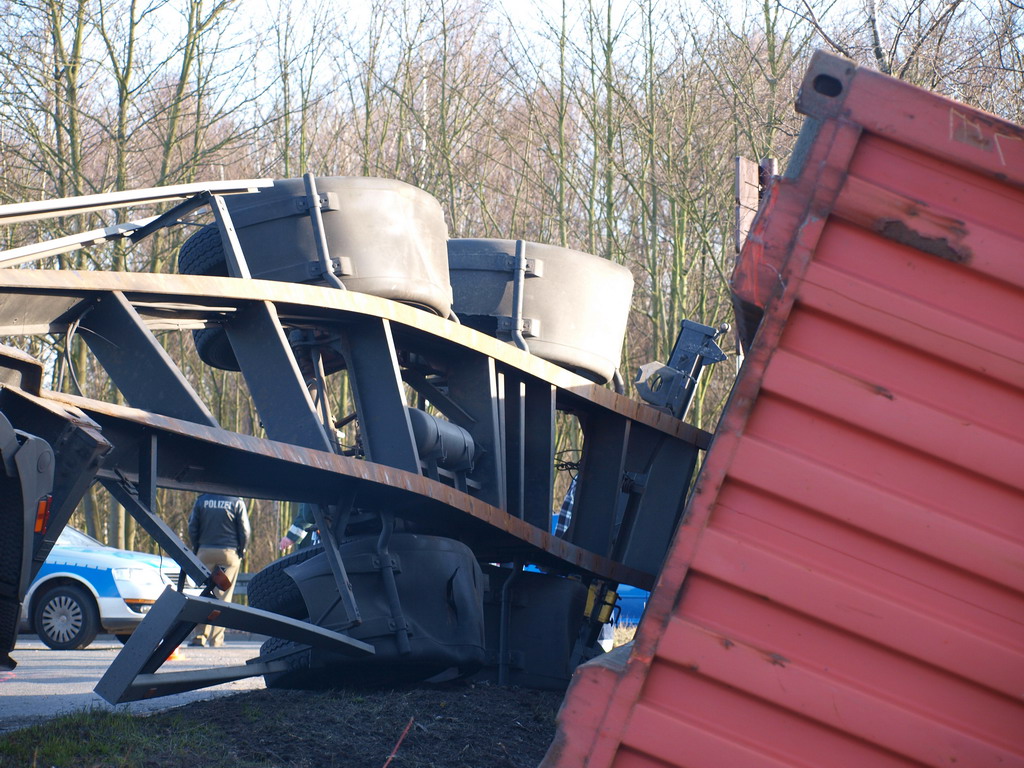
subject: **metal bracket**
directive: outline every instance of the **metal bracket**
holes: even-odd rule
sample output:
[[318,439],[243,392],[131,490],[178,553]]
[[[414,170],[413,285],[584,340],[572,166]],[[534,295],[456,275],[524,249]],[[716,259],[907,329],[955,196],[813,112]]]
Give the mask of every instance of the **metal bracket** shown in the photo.
[[203,191],[177,204],[128,236],[134,244],[158,230],[179,223],[182,216],[204,206],[209,206],[215,218],[221,237],[224,254],[229,274],[234,277],[251,278],[250,273],[229,213],[221,195],[215,194],[208,191]]
[[313,505],[314,518],[324,544],[324,548],[339,594],[338,600],[342,605],[347,618],[346,624],[337,628],[344,629],[361,624],[362,619],[349,577],[338,547],[338,539],[343,535],[354,499],[354,493],[349,493],[340,503],[339,517],[337,521],[328,520],[323,507],[318,504]]
[[149,217],[135,221],[123,222],[77,234],[5,250],[0,251],[0,267],[8,268],[15,265],[77,250],[81,248],[131,237],[131,235],[151,222],[155,221],[157,217]]
[[[237,227],[244,227],[285,218],[309,215],[309,199],[305,196],[296,196],[282,201],[279,197],[252,205],[247,205],[244,210],[236,211],[233,217]],[[337,193],[318,193],[318,197],[321,211],[339,210],[340,206]]]
[[[492,252],[484,253],[474,253],[456,252],[449,255],[449,270],[463,270],[512,272],[516,270],[516,256]],[[542,259],[530,258],[525,258],[525,276],[529,278],[540,278],[544,276],[544,263]]]
[[403,381],[407,384],[418,394],[436,408],[449,419],[464,424],[472,425],[476,423],[476,419],[469,414],[457,403],[448,396],[446,386],[443,391],[436,383],[420,373],[409,369],[403,369],[401,373]]
[[210,623],[227,628],[272,636],[351,656],[369,656],[375,653],[373,646],[341,634],[302,621],[281,616],[270,612],[206,597],[194,597],[168,589],[160,597],[97,684],[95,692],[111,704],[116,704],[202,688],[230,681],[289,669],[289,665],[283,661],[256,663],[239,666],[160,674],[154,674],[198,623]]
[[[317,280],[323,276],[323,268],[318,259],[303,262],[299,261],[271,269],[262,269],[256,273],[258,278],[283,282],[296,282],[303,283]],[[354,270],[351,258],[346,256],[330,256],[330,265],[335,275],[348,276],[353,274]]]
[[323,221],[321,200],[317,191],[315,177],[312,173],[306,172],[303,177],[306,194],[307,205],[313,232],[313,236],[322,277],[335,288],[341,290],[347,289],[334,273],[326,238],[326,232]]
[[82,317],[78,329],[81,335],[127,401],[134,407],[216,428],[217,421],[133,306],[119,290],[96,297],[91,307]]
[[397,647],[401,654],[411,653],[410,634],[407,621],[403,611],[395,577],[395,566],[388,548],[394,528],[394,513],[383,511],[380,515],[382,526],[377,543],[376,551],[379,558],[380,572],[386,595],[392,620],[394,621],[394,630]]
[[668,364],[653,362],[640,366],[634,381],[638,395],[649,404],[670,412],[678,418],[684,419],[692,403],[703,368],[728,358],[714,340],[729,329],[728,325],[714,328],[684,319]]
[[[541,324],[539,319],[527,318],[525,317],[520,320],[522,336],[532,338],[538,338],[541,332],[540,329]],[[500,333],[511,334],[514,332],[516,323],[512,317],[506,316],[494,316],[497,322],[497,331]]]

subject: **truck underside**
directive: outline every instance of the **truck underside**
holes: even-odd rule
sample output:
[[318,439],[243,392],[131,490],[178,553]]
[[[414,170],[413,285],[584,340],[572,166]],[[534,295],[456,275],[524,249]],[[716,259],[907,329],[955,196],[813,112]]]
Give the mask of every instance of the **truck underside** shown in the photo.
[[[0,270],[0,335],[78,334],[123,396],[127,406],[45,390],[42,364],[11,347],[0,349],[0,414],[54,456],[53,509],[36,522],[36,500],[49,489],[10,469],[7,482],[25,486],[24,503],[3,513],[27,533],[2,558],[12,574],[4,610],[16,603],[91,482],[100,482],[204,591],[199,597],[169,591],[155,605],[96,688],[115,703],[262,674],[271,685],[308,686],[379,683],[473,674],[503,682],[561,689],[577,664],[595,655],[620,583],[651,589],[684,504],[694,467],[711,436],[681,420],[703,367],[723,357],[714,340],[720,331],[687,322],[669,366],[655,365],[642,384],[650,403],[635,402],[602,385],[615,378],[632,281],[627,270],[587,254],[522,241],[446,240],[440,209],[425,193],[394,181],[307,177],[302,180],[228,182],[0,207],[0,222],[13,223],[140,202],[176,201],[159,217],[0,253],[3,266],[124,237],[138,240],[210,208],[215,220],[184,243],[178,275],[15,269]],[[312,504],[322,545],[274,563],[252,580],[249,606],[225,605],[211,596],[221,574],[209,572],[157,513],[158,487]],[[200,358],[213,367],[240,370],[265,436],[243,434],[222,428],[155,333],[192,333]],[[158,668],[199,622],[271,635],[260,657],[242,668],[159,675]],[[567,530],[553,535],[557,418],[575,417],[583,436]],[[343,371],[354,394],[357,447],[343,446],[335,436],[340,416],[327,407],[331,378]]]

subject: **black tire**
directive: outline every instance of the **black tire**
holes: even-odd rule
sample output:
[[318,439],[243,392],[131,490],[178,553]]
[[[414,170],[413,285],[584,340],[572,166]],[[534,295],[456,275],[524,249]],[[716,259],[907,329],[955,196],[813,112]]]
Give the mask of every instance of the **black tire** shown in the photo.
[[279,652],[288,652],[302,650],[305,652],[288,658],[291,670],[263,675],[266,687],[270,688],[302,690],[314,690],[329,687],[323,677],[311,669],[311,655],[308,647],[296,642],[270,636],[261,646],[260,651],[261,658]]
[[251,579],[247,588],[248,603],[252,607],[273,612],[299,620],[308,618],[308,611],[297,584],[284,570],[289,567],[306,561],[323,553],[324,549],[323,544],[316,544],[297,551],[273,562],[260,571]]
[[[216,226],[208,225],[196,231],[179,249],[178,268],[179,273],[187,275],[228,276],[227,266],[219,231]],[[212,367],[227,370],[239,371],[239,365],[224,328],[212,327],[192,331],[197,352],[201,360]]]
[[49,647],[56,650],[82,649],[90,645],[98,634],[100,625],[98,609],[91,595],[82,587],[71,584],[62,584],[48,589],[34,599],[33,626],[42,641]]
[[215,226],[208,225],[201,228],[190,236],[181,247],[179,251],[178,267],[181,274],[214,276],[228,276],[227,267],[219,232]]
[[0,530],[5,532],[0,538],[0,669],[7,667],[13,668],[14,663],[8,656],[16,643],[21,610],[21,571],[23,563],[30,555],[23,550],[23,532],[25,524],[23,510],[22,489],[17,477],[11,478],[0,470]]

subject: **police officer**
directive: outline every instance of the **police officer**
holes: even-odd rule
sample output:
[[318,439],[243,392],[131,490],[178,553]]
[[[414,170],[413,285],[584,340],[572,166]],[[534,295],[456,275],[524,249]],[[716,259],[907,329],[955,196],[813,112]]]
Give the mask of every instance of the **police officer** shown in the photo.
[[[219,566],[223,567],[230,584],[226,591],[215,589],[214,594],[228,602],[232,599],[235,580],[250,537],[250,525],[246,506],[240,497],[205,494],[197,499],[189,516],[188,533],[193,550],[204,565],[212,571]],[[200,625],[190,645],[219,647],[224,644],[224,628],[212,625]]]
[[279,549],[283,551],[295,545],[297,551],[315,543],[316,537],[316,523],[312,505],[307,503],[300,503],[297,513],[288,530],[279,542]]

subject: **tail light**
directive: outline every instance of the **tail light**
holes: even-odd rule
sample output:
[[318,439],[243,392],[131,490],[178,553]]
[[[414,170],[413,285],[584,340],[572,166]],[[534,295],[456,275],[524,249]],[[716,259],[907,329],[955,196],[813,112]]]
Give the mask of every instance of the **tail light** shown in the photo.
[[47,495],[38,501],[34,526],[34,532],[37,534],[45,534],[48,528],[50,515],[52,504],[52,495]]

